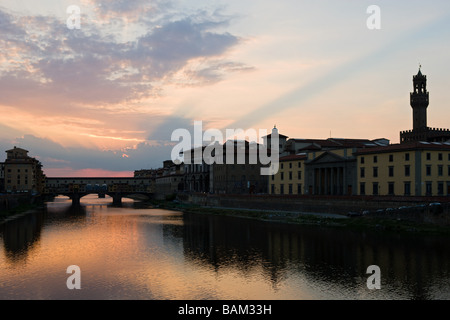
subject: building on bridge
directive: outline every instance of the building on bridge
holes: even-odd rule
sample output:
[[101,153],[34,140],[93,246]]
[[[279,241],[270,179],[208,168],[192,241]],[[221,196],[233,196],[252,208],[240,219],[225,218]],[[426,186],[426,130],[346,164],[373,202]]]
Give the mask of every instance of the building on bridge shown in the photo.
[[39,194],[43,192],[45,183],[45,176],[42,169],[42,164],[35,158],[28,156],[28,151],[21,148],[15,147],[12,149],[6,151],[7,155],[5,162],[1,164],[1,171],[0,180],[4,181],[0,183],[1,191],[10,193],[23,192],[30,192]]

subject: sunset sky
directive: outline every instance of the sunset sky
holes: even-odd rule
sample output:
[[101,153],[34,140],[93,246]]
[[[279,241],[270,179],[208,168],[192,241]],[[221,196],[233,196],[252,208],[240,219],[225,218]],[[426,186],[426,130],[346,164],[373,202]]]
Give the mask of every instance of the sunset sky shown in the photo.
[[[399,143],[399,131],[413,128],[409,94],[412,90],[412,78],[422,64],[422,72],[427,75],[430,100],[427,123],[431,127],[450,128],[450,98],[447,94],[450,74],[450,2],[446,0],[419,1],[411,0],[386,1],[336,0],[301,1],[297,0],[97,0],[0,0],[0,151],[16,146],[24,148],[41,161],[48,176],[127,176],[135,170],[161,167],[163,160],[170,159],[172,131],[179,128],[192,130],[194,121],[203,121],[204,129],[271,129],[275,124],[281,133],[292,138],[388,138],[393,143]],[[381,30],[369,30],[367,8],[374,4],[381,8]],[[69,29],[67,7],[75,5],[81,9],[80,29]]]

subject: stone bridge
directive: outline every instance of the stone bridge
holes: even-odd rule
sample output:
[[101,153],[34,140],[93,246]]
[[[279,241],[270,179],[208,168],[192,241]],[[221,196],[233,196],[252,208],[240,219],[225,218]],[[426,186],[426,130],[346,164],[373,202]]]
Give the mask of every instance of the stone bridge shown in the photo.
[[56,196],[60,195],[67,196],[71,199],[74,204],[79,204],[81,198],[89,194],[98,194],[100,198],[106,195],[113,197],[113,204],[120,204],[123,197],[140,194],[151,198],[154,192],[151,178],[135,178],[131,177],[127,178],[110,177],[106,178],[98,177],[93,178],[67,177],[58,177],[56,178],[46,178],[44,194],[49,195]]

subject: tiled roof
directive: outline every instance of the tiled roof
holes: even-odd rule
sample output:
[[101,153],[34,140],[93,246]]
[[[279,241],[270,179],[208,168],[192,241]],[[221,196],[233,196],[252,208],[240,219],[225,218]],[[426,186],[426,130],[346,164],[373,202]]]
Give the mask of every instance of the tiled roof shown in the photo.
[[376,153],[391,152],[413,150],[441,150],[450,151],[450,143],[448,142],[406,142],[408,143],[396,144],[392,144],[387,146],[383,146],[367,148],[362,148],[357,151],[356,154],[365,154]]
[[336,147],[340,146],[339,144],[333,141],[326,139],[290,139],[298,143],[303,143],[314,144],[319,145],[323,147]]
[[282,157],[278,160],[281,162],[288,161],[302,160],[306,160],[307,159],[307,155],[305,154],[297,154],[295,155],[290,155]]
[[367,139],[359,139],[337,138],[331,138],[327,139],[290,139],[297,143],[308,143],[309,145],[301,149],[311,149],[311,145],[313,146],[312,148],[317,149],[318,147],[333,148],[350,148],[355,147],[376,146],[380,144],[375,141]]

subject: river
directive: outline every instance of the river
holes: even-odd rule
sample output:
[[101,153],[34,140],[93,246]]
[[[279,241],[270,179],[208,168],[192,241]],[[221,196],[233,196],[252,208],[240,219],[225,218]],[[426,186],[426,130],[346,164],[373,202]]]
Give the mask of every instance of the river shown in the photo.
[[[427,300],[450,299],[450,242],[448,237],[411,234],[403,235],[266,222],[242,218],[200,214],[191,214],[149,207],[141,202],[125,199],[121,207],[113,206],[111,198],[100,199],[91,194],[83,198],[80,206],[72,206],[69,199],[59,196],[42,210],[16,218],[0,225],[0,299],[74,299],[205,300],[238,300],[242,299],[267,300],[396,299],[400,300],[421,299]],[[372,265],[379,266],[381,289],[368,289],[371,275],[367,273],[367,268]],[[66,282],[71,275],[66,268],[74,265],[79,267],[78,280],[82,289],[69,289]]]

